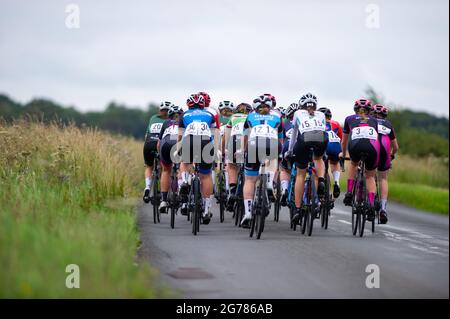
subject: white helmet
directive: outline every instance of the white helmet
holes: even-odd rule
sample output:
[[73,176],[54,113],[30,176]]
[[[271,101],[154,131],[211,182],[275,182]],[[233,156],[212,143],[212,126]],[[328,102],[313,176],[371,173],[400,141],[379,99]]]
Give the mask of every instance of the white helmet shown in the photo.
[[219,111],[221,111],[228,108],[229,109],[232,111],[234,111],[234,106],[233,102],[225,100],[220,102],[218,107]]
[[299,109],[299,105],[296,103],[291,103],[285,110],[284,114],[287,118],[288,117],[294,113]]
[[175,105],[171,102],[167,101],[163,101],[163,103],[162,101],[159,108],[161,110],[159,111],[164,110],[169,110]]
[[253,109],[256,110],[261,106],[264,105],[269,106],[267,107],[272,108],[273,104],[273,103],[272,99],[268,96],[264,95],[259,96],[253,100]]
[[317,103],[318,104],[316,96],[311,93],[307,93],[300,98],[299,103],[301,109],[305,109],[309,106],[312,106],[317,107]]

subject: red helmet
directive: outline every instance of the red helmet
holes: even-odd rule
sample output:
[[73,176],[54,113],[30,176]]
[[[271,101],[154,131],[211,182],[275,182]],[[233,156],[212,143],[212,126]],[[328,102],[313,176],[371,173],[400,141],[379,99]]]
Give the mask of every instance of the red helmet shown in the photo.
[[204,92],[199,92],[198,94],[202,96],[203,96],[205,102],[205,106],[208,107],[209,107],[211,100],[211,99],[208,93]]
[[205,107],[205,100],[203,96],[199,94],[191,94],[187,100],[187,106],[190,108],[194,107],[198,107],[202,109]]
[[359,99],[355,101],[354,107],[354,111],[357,112],[360,108],[364,108],[368,113],[372,109],[372,105],[370,100],[366,99]]
[[272,107],[275,107],[276,105],[276,99],[272,94],[266,93],[262,95],[267,96],[271,99],[272,103]]
[[376,115],[379,115],[383,117],[387,117],[388,113],[388,110],[384,105],[380,104],[376,104],[373,106],[373,110]]

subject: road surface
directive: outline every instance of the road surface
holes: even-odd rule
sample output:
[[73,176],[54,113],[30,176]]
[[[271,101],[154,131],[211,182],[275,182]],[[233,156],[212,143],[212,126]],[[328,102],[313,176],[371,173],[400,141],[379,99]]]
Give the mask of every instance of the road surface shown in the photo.
[[[227,212],[224,224],[219,222],[218,207],[214,204],[212,222],[208,225],[201,225],[199,234],[193,237],[190,225],[185,216],[177,215],[175,229],[170,229],[169,215],[161,215],[161,224],[153,224],[152,205],[141,205],[138,210],[138,224],[141,234],[142,245],[139,250],[140,258],[149,262],[158,269],[160,274],[158,284],[173,288],[180,298],[420,298],[449,298],[449,221],[447,217],[422,212],[389,202],[390,219],[388,225],[377,225],[374,234],[367,228],[363,238],[351,235],[351,221],[350,208],[338,203],[332,212],[328,230],[321,229],[319,220],[315,221],[312,237],[290,230],[288,212],[286,208],[281,209],[279,223],[274,222],[272,212],[268,218],[261,239],[249,238],[247,229],[235,227],[232,221],[232,214]],[[367,288],[366,280],[369,275],[375,275],[372,268],[366,273],[367,265],[376,265],[379,270],[379,288]]]

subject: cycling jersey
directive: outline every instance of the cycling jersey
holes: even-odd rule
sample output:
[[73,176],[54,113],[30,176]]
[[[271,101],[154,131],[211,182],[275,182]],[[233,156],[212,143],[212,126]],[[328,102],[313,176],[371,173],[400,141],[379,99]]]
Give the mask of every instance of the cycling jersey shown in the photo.
[[146,132],[146,138],[149,138],[153,140],[158,140],[159,134],[160,132],[165,119],[161,118],[159,114],[157,114],[152,116],[149,122]]
[[[244,123],[244,132],[248,137],[247,157],[245,164],[245,176],[257,176],[262,161],[276,159],[278,156],[280,146],[277,139],[283,139],[283,125],[281,121],[281,118],[272,112],[264,115],[256,112],[253,112],[248,115],[246,120]],[[258,149],[265,149],[265,152],[258,151]]]
[[144,161],[147,166],[152,166],[157,152],[157,144],[162,126],[165,119],[162,119],[159,114],[157,114],[152,116],[149,122],[146,132],[145,137],[145,141],[143,151]]
[[234,154],[237,150],[241,148],[241,137],[244,132],[244,124],[247,118],[247,114],[241,113],[236,113],[231,116],[226,126],[226,129],[230,130],[230,134],[227,143],[225,146],[227,150],[226,155],[227,153],[226,162],[229,163],[235,163],[236,161]]
[[225,117],[221,115],[219,115],[220,129],[220,135],[223,136],[224,136],[226,126],[228,123],[230,119],[230,117]]
[[[284,124],[283,135],[284,141],[282,149],[282,159],[280,164],[282,168],[287,169],[289,169],[289,165],[288,161],[284,158],[284,154],[288,151],[289,147],[290,139],[291,139],[294,126],[292,122],[286,119],[285,123]],[[290,164],[292,165],[294,161],[290,160]]]
[[393,126],[389,120],[377,118],[378,126],[378,138],[380,146],[380,153],[378,167],[377,167],[379,171],[385,171],[391,169],[391,159],[390,155],[391,147],[391,141],[395,139],[396,137]]
[[171,154],[174,149],[173,148],[177,141],[178,135],[178,130],[179,122],[175,120],[169,119],[164,122],[159,136],[160,142],[160,151],[159,149],[160,157],[160,161],[162,165],[167,166],[172,164]]
[[[207,110],[202,110],[198,108],[188,109],[180,118],[178,127],[184,129],[182,147],[182,161],[185,163],[199,163],[200,173],[205,174],[209,174],[211,171],[214,152],[214,147],[212,146],[213,136],[211,129],[217,128],[218,123],[215,116]],[[209,147],[209,152],[203,152],[206,147]],[[196,148],[197,144],[200,148]]]
[[217,122],[213,114],[206,110],[202,110],[198,108],[188,109],[180,118],[179,123],[179,128],[185,128],[184,137],[189,135],[196,136],[202,136],[209,137],[211,141],[213,137],[211,130],[213,128],[217,128]]
[[339,161],[339,154],[342,150],[341,144],[342,136],[342,128],[338,122],[332,120],[328,120],[326,124],[326,131],[328,135],[328,143],[326,152],[330,162],[335,163]]
[[326,125],[327,127],[326,131],[333,131],[342,141],[343,133],[340,123],[339,125],[339,122],[333,120],[329,120]]
[[249,140],[254,140],[259,137],[263,138],[274,139],[283,138],[283,126],[280,117],[275,114],[271,113],[265,115],[253,112],[248,115],[246,120],[244,124],[244,133],[249,135]]
[[348,148],[350,157],[354,162],[359,162],[364,152],[366,155],[365,165],[368,170],[372,170],[377,167],[379,160],[378,124],[377,120],[371,117],[364,118],[354,114],[346,118],[343,130],[344,134],[349,134]]

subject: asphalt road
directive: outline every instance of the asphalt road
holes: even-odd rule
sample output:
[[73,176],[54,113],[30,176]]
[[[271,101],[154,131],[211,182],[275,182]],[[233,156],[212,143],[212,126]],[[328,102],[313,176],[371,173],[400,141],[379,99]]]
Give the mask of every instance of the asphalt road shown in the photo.
[[[350,208],[338,203],[333,210],[328,230],[321,229],[319,220],[315,221],[312,237],[290,230],[287,209],[282,209],[279,223],[274,222],[272,212],[269,216],[261,239],[249,238],[248,230],[233,226],[231,213],[226,213],[225,223],[219,223],[218,207],[214,206],[212,222],[208,225],[201,225],[199,234],[193,237],[190,225],[185,216],[177,215],[175,229],[170,229],[169,215],[161,215],[161,224],[154,224],[151,205],[140,205],[138,213],[138,223],[141,234],[142,245],[139,250],[140,260],[147,260],[160,271],[158,284],[174,288],[180,298],[449,298],[449,218],[418,211],[392,203],[388,203],[390,221],[387,225],[376,225],[375,234],[366,229],[364,237],[354,237],[351,233],[351,221]],[[366,278],[371,274],[365,271],[369,264],[377,264],[379,271],[379,288],[366,288]]]

